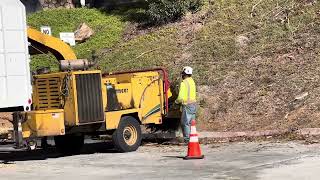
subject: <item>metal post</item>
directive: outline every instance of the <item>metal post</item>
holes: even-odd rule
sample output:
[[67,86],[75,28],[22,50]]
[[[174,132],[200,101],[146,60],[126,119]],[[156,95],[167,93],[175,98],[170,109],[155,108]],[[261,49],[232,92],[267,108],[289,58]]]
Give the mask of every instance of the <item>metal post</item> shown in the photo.
[[86,4],[86,1],[84,0],[80,0],[80,3],[83,8]]
[[23,148],[23,144],[22,127],[22,120],[21,116],[22,117],[20,112],[14,112],[13,114],[14,130],[15,147],[15,148],[20,149],[18,148]]

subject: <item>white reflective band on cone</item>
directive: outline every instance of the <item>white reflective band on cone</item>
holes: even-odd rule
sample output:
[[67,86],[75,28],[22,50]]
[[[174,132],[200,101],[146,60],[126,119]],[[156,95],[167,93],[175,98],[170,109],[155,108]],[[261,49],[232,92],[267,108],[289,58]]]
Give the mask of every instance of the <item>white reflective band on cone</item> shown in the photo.
[[196,127],[195,126],[191,126],[191,132],[189,133],[194,134],[198,133],[196,131]]
[[198,142],[198,136],[191,136],[189,142]]

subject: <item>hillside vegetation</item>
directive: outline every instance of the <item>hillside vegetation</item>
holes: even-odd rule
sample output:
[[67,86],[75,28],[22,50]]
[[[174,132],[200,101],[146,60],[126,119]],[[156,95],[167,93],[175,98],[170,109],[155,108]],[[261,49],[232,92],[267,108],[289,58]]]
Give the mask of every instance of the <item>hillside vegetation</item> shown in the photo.
[[[75,46],[73,48],[76,53],[78,58],[87,58],[91,57],[92,50],[96,50],[104,48],[111,47],[120,41],[122,36],[123,31],[125,27],[126,22],[122,20],[123,17],[114,14],[110,14],[94,9],[90,9],[81,8],[77,9],[55,9],[43,11],[28,16],[28,25],[39,30],[42,25],[50,26],[52,30],[53,36],[58,37],[60,32],[74,32],[80,24],[84,22],[88,24],[95,32],[94,36],[84,43],[78,44]],[[43,55],[38,55],[33,57],[32,66],[33,70],[39,67],[48,66],[48,65],[56,69],[57,65],[56,61],[53,56]]]
[[[319,54],[320,50],[320,2],[310,0],[271,0],[267,1],[233,0],[216,0],[214,1],[206,1],[201,11],[192,14],[188,14],[179,21],[158,27],[139,27],[136,20],[128,17],[128,13],[133,13],[133,17],[143,14],[144,9],[137,9],[122,13],[107,13],[96,10],[81,9],[68,11],[64,10],[55,10],[38,13],[29,17],[29,22],[32,26],[49,25],[56,27],[54,34],[60,31],[70,31],[83,21],[89,23],[96,30],[101,30],[101,34],[97,33],[94,37],[84,44],[76,46],[75,50],[80,57],[87,57],[89,49],[98,49],[99,61],[98,67],[104,71],[112,71],[125,70],[163,66],[168,68],[173,84],[176,82],[182,67],[188,65],[195,68],[195,79],[199,86],[199,119],[201,128],[206,130],[232,131],[270,129],[294,129],[302,127],[320,127],[320,102],[319,98],[320,66]],[[95,16],[88,18],[77,18],[77,11],[84,11],[102,15],[102,19]],[[57,13],[62,15],[62,11],[66,11],[66,16],[48,15]],[[49,17],[44,19],[38,20],[43,16]],[[104,44],[99,40],[105,40]]]

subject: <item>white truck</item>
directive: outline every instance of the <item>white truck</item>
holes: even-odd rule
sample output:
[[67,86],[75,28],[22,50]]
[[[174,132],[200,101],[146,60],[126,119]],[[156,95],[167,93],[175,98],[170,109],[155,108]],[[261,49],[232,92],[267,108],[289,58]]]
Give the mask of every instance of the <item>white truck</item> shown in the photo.
[[29,110],[32,102],[31,97],[32,89],[31,84],[30,69],[29,65],[30,59],[28,48],[27,29],[25,7],[19,0],[0,0],[0,112],[8,112]]

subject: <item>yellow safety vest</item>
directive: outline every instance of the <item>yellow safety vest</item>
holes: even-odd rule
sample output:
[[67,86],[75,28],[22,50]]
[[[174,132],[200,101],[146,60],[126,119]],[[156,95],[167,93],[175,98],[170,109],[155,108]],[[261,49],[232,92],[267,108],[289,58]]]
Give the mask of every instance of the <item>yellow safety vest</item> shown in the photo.
[[184,105],[196,103],[196,86],[194,80],[190,77],[188,77],[181,82],[180,86],[179,93],[178,97],[176,101],[178,103],[182,103]]

